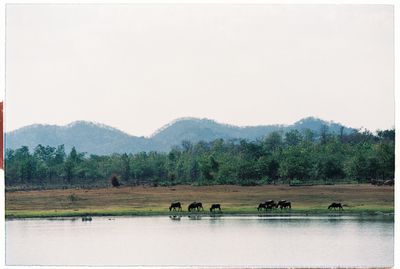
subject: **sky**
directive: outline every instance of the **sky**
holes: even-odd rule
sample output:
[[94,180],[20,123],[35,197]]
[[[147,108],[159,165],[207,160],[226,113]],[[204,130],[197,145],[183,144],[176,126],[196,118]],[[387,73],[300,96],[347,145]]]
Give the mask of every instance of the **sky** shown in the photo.
[[177,118],[186,117],[210,118],[219,122],[243,126],[274,124],[290,124],[304,117],[313,116],[358,128],[366,128],[372,131],[394,127],[394,22],[393,7],[389,5],[176,5],[37,5],[9,4],[6,8],[6,63],[5,130],[10,131],[34,123],[64,125],[76,120],[94,121],[112,126],[133,135],[148,136],[161,126]]

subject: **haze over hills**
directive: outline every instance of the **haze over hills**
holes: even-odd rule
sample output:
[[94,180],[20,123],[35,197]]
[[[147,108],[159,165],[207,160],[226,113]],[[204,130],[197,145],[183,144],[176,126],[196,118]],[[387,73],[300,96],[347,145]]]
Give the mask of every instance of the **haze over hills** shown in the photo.
[[236,139],[246,139],[251,141],[262,138],[274,131],[279,131],[283,133],[291,130],[296,129],[302,132],[308,128],[319,135],[322,125],[327,125],[329,133],[339,133],[342,126],[344,133],[350,133],[356,130],[337,123],[325,121],[314,117],[309,117],[300,120],[290,125],[266,125],[239,127],[234,125],[222,124],[210,119],[186,118],[178,119],[160,128],[149,137],[139,137],[130,135],[119,130],[102,124],[84,121],[76,121],[65,126],[34,124],[6,133],[6,148],[16,149],[22,146],[28,146],[31,150],[39,144],[45,145],[56,146],[64,144],[67,152],[74,146],[79,151],[91,154],[105,155],[115,153],[135,153],[143,151],[168,151],[175,145],[179,145],[184,139],[193,142],[204,141],[208,142],[220,138],[225,140]]

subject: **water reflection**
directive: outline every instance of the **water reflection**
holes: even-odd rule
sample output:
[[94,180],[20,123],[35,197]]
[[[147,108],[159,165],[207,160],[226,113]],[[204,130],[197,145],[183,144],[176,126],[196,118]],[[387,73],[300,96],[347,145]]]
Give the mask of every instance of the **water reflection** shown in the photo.
[[188,218],[191,220],[201,220],[202,218],[202,216],[200,215],[188,215]]
[[224,216],[221,214],[210,214],[209,216],[211,220],[214,219],[220,219]]
[[210,216],[220,216],[224,213],[221,211],[211,211],[210,214]]
[[80,218],[74,217],[70,217],[66,218],[47,218],[48,221],[67,221],[74,222],[78,220]]
[[177,215],[171,215],[168,217],[172,220],[176,221],[180,221],[182,217],[183,216]]
[[56,220],[49,221],[44,219],[6,221],[6,265],[75,265],[120,266],[139,265],[216,266],[246,267],[250,266],[259,267],[387,267],[393,266],[394,231],[393,218],[360,218],[345,216],[332,218],[295,216],[289,217],[265,216],[223,216],[216,214],[198,214],[173,214],[161,217],[115,217],[111,222],[109,217],[97,217],[91,222]]

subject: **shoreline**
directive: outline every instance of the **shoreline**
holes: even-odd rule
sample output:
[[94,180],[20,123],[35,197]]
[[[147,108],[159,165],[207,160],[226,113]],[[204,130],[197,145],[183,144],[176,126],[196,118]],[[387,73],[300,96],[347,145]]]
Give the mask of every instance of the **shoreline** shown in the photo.
[[304,217],[333,217],[344,216],[367,217],[394,217],[395,213],[394,210],[374,210],[354,210],[334,211],[324,212],[320,210],[293,210],[290,212],[262,212],[236,211],[231,211],[212,213],[207,211],[193,212],[192,213],[186,212],[171,212],[167,211],[163,212],[155,211],[118,211],[110,212],[99,210],[92,210],[77,212],[19,212],[12,213],[6,212],[5,217],[6,220],[21,219],[30,219],[76,217],[80,218],[89,216],[92,217],[160,217],[164,216],[189,217],[224,217],[237,216],[260,217],[291,217],[295,216]]

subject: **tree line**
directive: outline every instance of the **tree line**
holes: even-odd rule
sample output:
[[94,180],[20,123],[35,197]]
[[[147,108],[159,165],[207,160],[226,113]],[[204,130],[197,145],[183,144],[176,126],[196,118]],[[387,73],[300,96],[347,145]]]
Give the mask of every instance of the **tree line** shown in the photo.
[[6,186],[104,186],[110,184],[109,178],[115,176],[125,185],[150,184],[154,186],[163,185],[186,184],[204,185],[215,184],[231,184],[250,185],[286,183],[297,184],[312,182],[332,183],[346,181],[365,182],[371,179],[393,179],[395,166],[394,156],[395,148],[395,129],[379,131],[375,134],[368,131],[355,131],[350,134],[330,134],[325,126],[318,135],[310,130],[300,131],[294,130],[284,133],[274,132],[262,139],[256,141],[219,139],[209,142],[192,143],[188,141],[183,141],[168,152],[143,152],[135,154],[115,154],[104,156],[82,153],[73,148],[67,153],[63,144],[57,147],[39,145],[31,151],[28,147],[24,146],[15,150],[7,149],[5,153],[5,170]]

